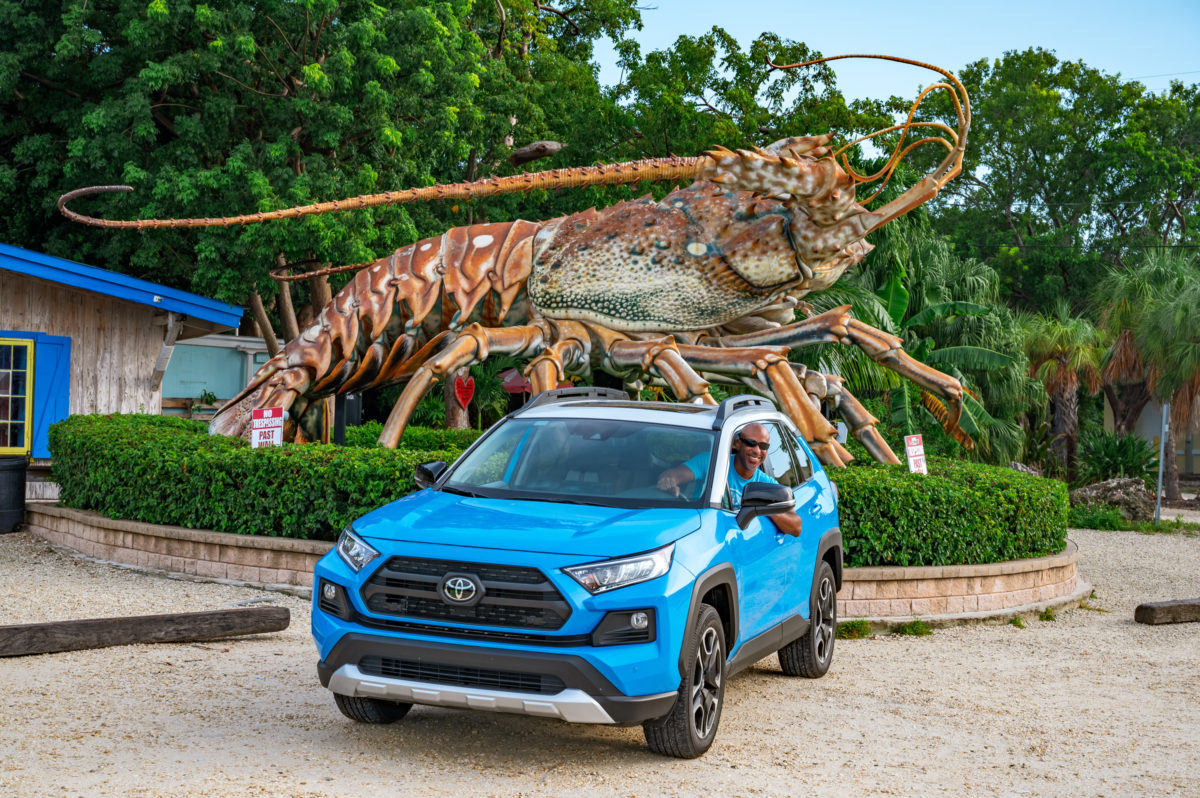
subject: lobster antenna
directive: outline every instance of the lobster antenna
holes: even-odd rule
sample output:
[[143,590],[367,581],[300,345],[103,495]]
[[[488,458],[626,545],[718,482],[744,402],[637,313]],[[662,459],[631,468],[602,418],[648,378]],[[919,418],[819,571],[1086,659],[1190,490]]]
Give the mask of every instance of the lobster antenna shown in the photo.
[[[98,227],[127,229],[200,228],[244,225],[332,212],[440,199],[467,199],[530,191],[598,185],[614,185],[645,181],[696,179],[717,163],[713,155],[694,157],[667,157],[612,164],[555,169],[446,185],[438,185],[386,192],[283,209],[224,217],[112,220],[81,214],[67,207],[68,203],[78,198],[105,193],[130,192],[134,189],[126,185],[92,186],[69,191],[58,198],[57,207],[64,216],[76,222]],[[901,143],[908,128],[931,125],[912,121],[912,117],[923,98],[934,89],[943,88],[950,92],[958,118],[958,130],[951,151],[932,174],[939,188],[959,173],[970,119],[969,99],[960,81],[950,72],[934,65],[898,57],[873,54],[857,54],[826,57],[789,65],[768,64],[771,68],[783,70],[848,58],[871,58],[919,66],[943,74],[954,85],[938,84],[927,88],[917,100],[905,125],[870,134],[867,138],[902,128]],[[946,142],[936,136],[915,143],[893,155],[884,171],[889,178],[900,158],[915,146],[930,140]],[[874,177],[859,175],[851,170],[847,161],[847,169],[857,182],[866,182]]]
[[444,185],[437,185],[354,197],[272,211],[213,218],[110,220],[80,214],[66,207],[68,202],[81,197],[104,193],[133,191],[133,187],[124,185],[84,187],[64,194],[58,199],[57,206],[61,214],[74,221],[98,227],[135,229],[220,227],[252,224],[337,211],[345,211],[385,205],[444,199],[466,199],[537,190],[600,185],[613,185],[643,181],[693,179],[713,160],[707,156],[683,157],[673,156],[613,164],[565,168]]
[[[950,83],[937,83],[925,88],[911,107],[905,123],[871,133],[848,144],[836,153],[841,155],[847,171],[856,182],[863,183],[883,177],[884,183],[866,202],[878,195],[903,157],[916,146],[931,142],[941,142],[949,151],[946,156],[930,174],[939,189],[960,173],[971,117],[969,95],[960,80],[948,70],[932,64],[904,58],[879,54],[848,54],[819,58],[794,64],[778,65],[767,59],[767,65],[776,70],[788,70],[831,61],[852,58],[878,59],[916,66],[939,73]],[[873,175],[860,175],[850,167],[845,152],[850,146],[894,130],[902,131],[895,150],[884,167]],[[913,117],[926,96],[938,89],[947,91],[955,110],[957,130],[952,130],[940,123],[914,122]],[[935,136],[924,138],[901,149],[908,130],[915,127],[934,127],[949,133],[951,141]]]

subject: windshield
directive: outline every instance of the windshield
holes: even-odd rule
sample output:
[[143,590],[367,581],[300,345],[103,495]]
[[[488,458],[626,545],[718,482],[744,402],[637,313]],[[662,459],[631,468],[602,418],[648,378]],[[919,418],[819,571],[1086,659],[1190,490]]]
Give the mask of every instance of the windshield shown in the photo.
[[[694,506],[707,494],[709,467],[715,441],[714,432],[617,420],[589,419],[513,419],[495,429],[457,463],[442,489],[497,498],[520,498],[625,507]],[[680,484],[678,494],[657,487],[664,471],[684,464],[697,478]]]

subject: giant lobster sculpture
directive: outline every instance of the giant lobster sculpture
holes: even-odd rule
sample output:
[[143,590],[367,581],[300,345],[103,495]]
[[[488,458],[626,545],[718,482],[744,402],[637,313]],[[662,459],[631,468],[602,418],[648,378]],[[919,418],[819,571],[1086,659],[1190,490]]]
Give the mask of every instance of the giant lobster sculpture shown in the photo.
[[[900,143],[882,171],[863,176],[829,148],[830,135],[789,138],[753,151],[717,149],[699,157],[661,159],[559,170],[372,195],[269,212],[219,218],[113,221],[84,216],[65,208],[73,197],[131,188],[111,185],[74,190],[58,200],[67,217],[89,224],[140,229],[239,225],[423,199],[477,197],[506,192],[647,180],[693,180],[656,202],[648,197],[541,222],[516,221],[455,227],[439,237],[421,240],[363,267],[309,326],[257,372],[248,386],[213,417],[211,432],[246,436],[253,408],[284,407],[297,422],[300,439],[320,428],[325,396],[400,383],[405,386],[383,430],[380,443],[395,448],[414,407],[431,385],[498,352],[530,360],[526,372],[535,393],[555,387],[563,377],[603,370],[633,383],[647,378],[666,385],[680,401],[710,402],[709,381],[745,385],[775,397],[825,464],[840,466],[852,458],[821,411],[823,401],[844,418],[852,434],[881,462],[898,462],[867,412],[838,378],[788,362],[791,348],[833,342],[855,346],[940,399],[947,429],[961,436],[962,387],[956,380],[913,359],[902,350],[901,339],[853,319],[849,305],[795,321],[802,297],[828,287],[871,250],[864,236],[933,197],[960,170],[971,113],[965,89],[952,73],[924,63],[875,55],[832,57],[780,69],[851,57],[883,58],[933,69],[950,81],[930,85],[918,97],[906,122],[850,143],[899,129]],[[933,171],[897,198],[874,211],[855,201],[855,184],[886,178],[911,148],[932,140],[949,151]],[[950,94],[958,127],[912,120],[923,98],[936,89]],[[937,128],[939,134],[902,146],[910,127]]]

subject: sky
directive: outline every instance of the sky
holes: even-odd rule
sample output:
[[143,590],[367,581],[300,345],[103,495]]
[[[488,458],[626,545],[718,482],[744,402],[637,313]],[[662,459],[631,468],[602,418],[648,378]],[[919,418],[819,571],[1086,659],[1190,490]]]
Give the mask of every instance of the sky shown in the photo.
[[[995,59],[1007,51],[1037,46],[1054,51],[1061,60],[1079,60],[1106,73],[1137,80],[1153,91],[1165,91],[1173,78],[1189,83],[1200,83],[1200,0],[1085,1],[1081,0],[962,0],[938,3],[861,0],[832,4],[774,0],[642,0],[643,31],[633,34],[644,52],[670,47],[679,35],[698,36],[719,25],[746,46],[764,31],[774,31],[783,38],[800,41],[823,54],[880,53],[929,62],[956,71],[983,57]],[[916,67],[871,60],[833,62],[840,89],[847,98],[915,97],[917,88],[932,82],[937,76]],[[601,82],[610,86],[621,80],[611,45],[603,41],[596,50]]]

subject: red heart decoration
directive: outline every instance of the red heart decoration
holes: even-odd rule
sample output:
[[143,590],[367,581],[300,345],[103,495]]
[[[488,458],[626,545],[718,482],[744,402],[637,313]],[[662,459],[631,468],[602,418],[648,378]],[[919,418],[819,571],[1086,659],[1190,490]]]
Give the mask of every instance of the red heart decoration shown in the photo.
[[465,379],[460,376],[455,376],[453,384],[453,388],[455,396],[460,406],[465,409],[469,405],[474,394],[475,384],[473,377],[467,376]]

